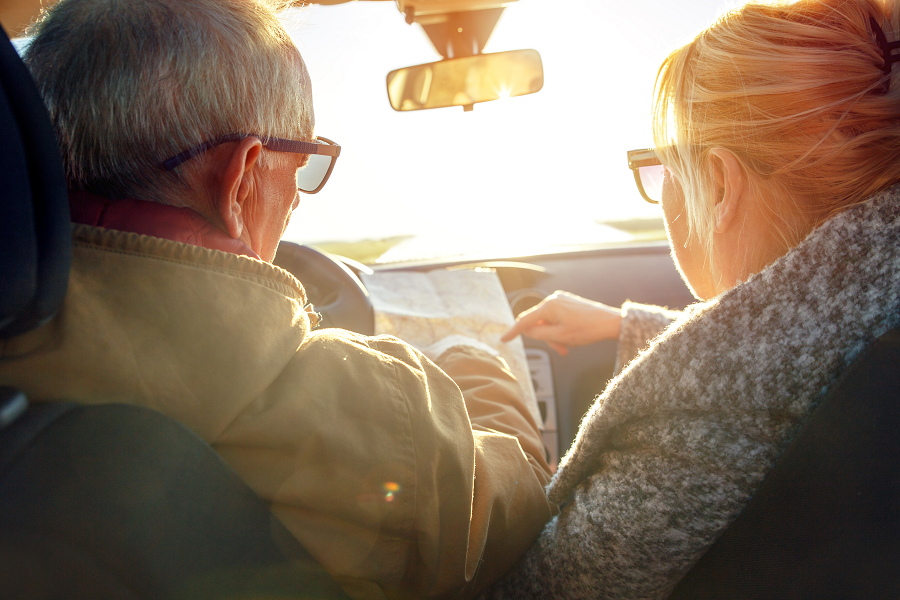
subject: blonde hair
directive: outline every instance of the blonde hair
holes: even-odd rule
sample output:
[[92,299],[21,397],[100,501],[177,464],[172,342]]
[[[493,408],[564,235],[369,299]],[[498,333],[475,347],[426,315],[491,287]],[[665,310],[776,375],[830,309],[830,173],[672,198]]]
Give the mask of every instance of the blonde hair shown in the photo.
[[190,194],[183,175],[199,163],[196,159],[171,172],[160,167],[163,160],[207,141],[234,132],[286,138],[311,139],[314,123],[309,77],[298,51],[275,14],[289,3],[272,0],[61,0],[29,32],[35,36],[24,57],[45,100],[60,143],[70,187],[116,198],[130,197],[181,205]]
[[[890,41],[898,38],[898,0],[889,0],[889,8],[877,0],[800,0],[792,2],[751,3],[725,14],[691,42],[668,55],[659,70],[654,94],[653,117],[654,138],[660,158],[682,185],[690,237],[711,251],[716,183],[709,162],[709,150],[722,147],[734,153],[763,199],[780,198],[788,204],[767,206],[771,222],[787,251],[817,224],[900,179],[900,70],[895,69],[885,94],[884,60],[868,20],[874,16]],[[789,215],[801,215],[800,224]]]

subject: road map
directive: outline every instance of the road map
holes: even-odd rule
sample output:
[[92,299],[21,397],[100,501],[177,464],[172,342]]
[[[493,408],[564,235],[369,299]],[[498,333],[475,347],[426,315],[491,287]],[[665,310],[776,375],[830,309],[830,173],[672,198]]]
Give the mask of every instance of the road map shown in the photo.
[[370,294],[375,314],[375,333],[394,335],[420,349],[428,347],[451,335],[460,335],[473,338],[495,349],[506,362],[521,385],[526,403],[536,422],[542,424],[522,341],[519,337],[508,343],[500,342],[500,336],[514,324],[514,318],[505,293],[495,271],[488,269],[439,269],[429,272],[376,272],[372,274],[360,274]]

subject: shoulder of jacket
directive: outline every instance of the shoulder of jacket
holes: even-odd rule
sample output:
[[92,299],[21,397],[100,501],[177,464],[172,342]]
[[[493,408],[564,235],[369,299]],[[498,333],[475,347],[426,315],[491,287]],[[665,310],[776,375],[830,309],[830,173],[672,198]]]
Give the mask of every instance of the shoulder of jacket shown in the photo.
[[156,237],[80,224],[73,224],[73,242],[75,249],[84,249],[133,256],[155,261],[170,262],[201,269],[220,272],[226,275],[264,285],[298,300],[305,306],[308,302],[306,292],[302,285],[293,275],[281,268],[257,259]]

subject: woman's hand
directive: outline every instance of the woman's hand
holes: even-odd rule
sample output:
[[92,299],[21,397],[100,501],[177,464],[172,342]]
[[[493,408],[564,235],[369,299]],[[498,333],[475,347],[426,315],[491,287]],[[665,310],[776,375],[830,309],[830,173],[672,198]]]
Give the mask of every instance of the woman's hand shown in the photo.
[[562,291],[556,291],[535,306],[519,315],[514,326],[500,338],[506,343],[519,334],[544,341],[561,355],[567,355],[570,347],[588,344],[607,339],[618,339],[622,319],[621,310]]

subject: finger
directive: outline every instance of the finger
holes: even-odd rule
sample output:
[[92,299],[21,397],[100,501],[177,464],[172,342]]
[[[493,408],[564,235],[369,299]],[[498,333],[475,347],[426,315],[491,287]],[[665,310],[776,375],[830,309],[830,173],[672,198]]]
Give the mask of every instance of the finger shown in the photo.
[[564,330],[557,325],[541,321],[532,327],[522,332],[522,334],[530,338],[541,341],[552,342],[562,344],[569,344],[568,336]]
[[509,341],[518,335],[531,329],[543,323],[542,313],[537,306],[520,314],[516,321],[515,325],[501,337],[501,341]]
[[539,321],[532,325],[522,322],[518,322],[500,337],[501,341],[506,342],[510,341],[519,335],[528,335],[529,337],[533,337],[533,330],[537,327],[544,325],[543,321]]
[[526,326],[523,322],[517,321],[510,329],[501,336],[501,341],[506,342],[510,341],[522,333]]
[[512,340],[520,334],[516,326],[514,326],[502,335],[500,339],[503,342],[508,342]]

